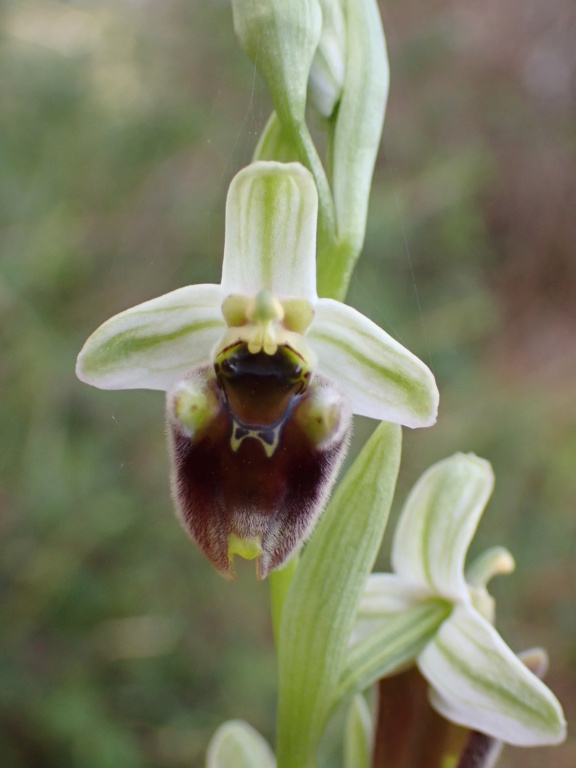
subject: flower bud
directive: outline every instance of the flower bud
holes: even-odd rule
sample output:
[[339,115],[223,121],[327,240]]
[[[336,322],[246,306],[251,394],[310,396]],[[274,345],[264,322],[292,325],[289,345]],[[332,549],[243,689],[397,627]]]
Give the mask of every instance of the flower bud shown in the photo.
[[308,87],[308,93],[311,106],[323,117],[330,118],[341,97],[344,85],[346,57],[346,28],[344,15],[340,0],[320,0],[320,5],[322,12],[322,31],[310,71]]
[[344,85],[334,129],[332,153],[332,185],[339,237],[347,244],[354,261],[360,251],[364,240],[368,203],[373,171],[381,136],[388,91],[389,74],[385,42],[378,6],[376,0],[345,0],[344,10],[346,30],[346,57]]
[[286,124],[300,124],[304,119],[308,79],[312,62],[321,34],[322,16],[318,0],[243,0],[233,0],[234,27],[245,52],[254,64],[270,90],[278,116]]

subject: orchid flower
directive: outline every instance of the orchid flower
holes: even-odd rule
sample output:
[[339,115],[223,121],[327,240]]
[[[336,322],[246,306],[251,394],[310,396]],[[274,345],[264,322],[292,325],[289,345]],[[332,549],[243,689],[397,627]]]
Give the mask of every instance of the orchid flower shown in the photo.
[[77,374],[81,380],[104,389],[148,388],[166,391],[169,432],[173,462],[173,486],[176,505],[185,527],[220,573],[232,577],[234,554],[256,560],[260,579],[291,556],[313,528],[346,451],[352,413],[413,427],[427,426],[435,422],[438,394],[430,369],[366,317],[343,303],[316,296],[316,252],[317,194],[313,176],[299,163],[257,162],[240,171],[232,181],[227,200],[224,256],[221,285],[190,285],[122,312],[106,322],[91,335],[78,357]]
[[530,746],[560,743],[565,737],[565,722],[560,704],[552,693],[506,644],[494,628],[494,601],[485,588],[488,581],[495,574],[510,572],[514,567],[512,556],[500,546],[488,551],[476,561],[465,575],[464,566],[467,550],[493,487],[493,473],[489,463],[473,455],[456,454],[432,467],[423,475],[409,496],[396,529],[392,551],[393,574],[372,574],[360,605],[355,639],[373,632],[395,616],[418,605],[439,602],[451,607],[449,615],[417,656],[417,665],[429,684],[429,699],[433,707],[449,720],[513,745]]

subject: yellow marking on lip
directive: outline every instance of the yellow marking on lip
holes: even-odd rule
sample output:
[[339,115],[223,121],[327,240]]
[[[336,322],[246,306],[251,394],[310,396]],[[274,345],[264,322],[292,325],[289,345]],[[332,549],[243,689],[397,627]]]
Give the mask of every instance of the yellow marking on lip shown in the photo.
[[228,559],[232,562],[234,555],[238,555],[247,560],[252,560],[261,556],[264,552],[262,545],[262,534],[253,537],[241,538],[234,533],[230,533],[228,537]]
[[[251,438],[256,439],[263,447],[267,457],[271,458],[275,452],[279,444],[281,430],[284,422],[279,423],[275,427],[267,429],[249,427],[239,424],[234,420],[233,422],[232,435],[230,439],[230,447],[235,454],[239,449],[244,440]],[[263,433],[272,433],[273,438],[271,443],[263,438]]]

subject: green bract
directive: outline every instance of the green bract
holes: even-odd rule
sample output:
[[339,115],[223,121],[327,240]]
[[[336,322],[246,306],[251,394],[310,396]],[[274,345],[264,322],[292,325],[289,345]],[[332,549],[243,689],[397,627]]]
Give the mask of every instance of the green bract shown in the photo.
[[277,754],[279,768],[307,768],[314,765],[314,756],[329,716],[340,702],[338,686],[346,659],[347,644],[366,579],[377,555],[386,525],[400,461],[401,431],[396,425],[381,424],[366,444],[334,494],[296,571],[286,597],[278,634],[279,694]]
[[[447,719],[511,744],[529,746],[560,743],[565,737],[565,724],[561,706],[551,692],[522,662],[504,642],[493,627],[493,602],[485,588],[490,576],[513,569],[513,559],[504,549],[492,550],[471,569],[474,576],[465,579],[464,564],[467,550],[493,486],[493,475],[489,463],[472,455],[458,454],[430,468],[419,481],[408,498],[395,534],[392,554],[393,574],[375,574],[370,577],[359,611],[355,637],[362,644],[404,613],[440,604],[449,606],[449,615],[416,654],[417,666],[430,684],[429,698],[432,704]],[[402,633],[389,642],[403,643]]]

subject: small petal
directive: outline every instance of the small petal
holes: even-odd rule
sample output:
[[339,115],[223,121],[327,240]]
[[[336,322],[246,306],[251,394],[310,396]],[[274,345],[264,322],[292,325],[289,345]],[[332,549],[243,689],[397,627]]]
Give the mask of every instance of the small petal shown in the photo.
[[277,298],[302,298],[314,303],[316,299],[316,256],[317,194],[313,176],[299,163],[286,164],[260,161],[245,168],[237,174],[230,185],[226,210],[226,229],[222,283],[223,297],[233,294],[257,295],[264,288]]
[[138,305],[111,318],[102,325],[89,337],[79,355],[76,370],[78,378],[87,383],[103,389],[130,389],[137,388],[167,390],[193,367],[209,361],[211,349],[226,329],[220,309],[221,301],[220,286],[207,284],[185,287]]
[[330,299],[319,299],[316,309],[316,318],[308,334],[311,343],[318,355],[319,370],[337,382],[350,399],[354,413],[385,421],[412,427],[429,426],[435,422],[438,402],[438,391],[432,373],[420,360],[371,321],[353,308]]
[[460,605],[443,625],[436,636],[419,656],[418,664],[422,673],[431,685],[430,702],[443,716],[456,723],[485,733],[493,737],[517,746],[534,746],[560,743],[566,736],[566,727],[561,706],[553,694],[522,662],[504,642],[493,627],[469,606]]
[[226,722],[218,728],[211,741],[207,755],[206,768],[274,768],[276,764],[273,753],[267,742],[251,725],[240,720]]
[[429,589],[431,593],[453,600],[469,600],[468,588],[464,578],[464,562],[469,545],[493,487],[493,471],[488,462],[473,455],[458,454],[436,464],[423,475],[410,493],[396,529],[392,552],[392,561],[395,572],[408,582]]

